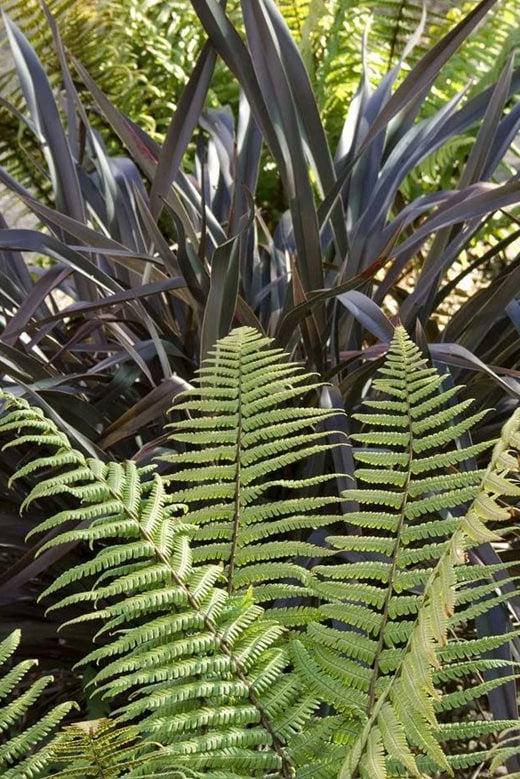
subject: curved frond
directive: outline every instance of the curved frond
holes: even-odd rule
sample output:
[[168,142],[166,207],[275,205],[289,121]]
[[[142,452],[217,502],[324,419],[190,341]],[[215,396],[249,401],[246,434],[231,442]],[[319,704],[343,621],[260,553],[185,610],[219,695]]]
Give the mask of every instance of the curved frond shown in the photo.
[[[346,517],[352,534],[328,538],[344,562],[316,566],[316,594],[326,602],[319,608],[321,625],[310,626],[306,637],[295,645],[293,658],[315,693],[337,710],[358,733],[346,756],[340,778],[393,776],[389,767],[396,763],[411,776],[421,776],[424,762],[451,775],[454,765],[462,765],[464,755],[447,758],[442,747],[447,735],[465,742],[467,734],[486,731],[480,722],[451,730],[442,724],[443,713],[463,708],[508,680],[503,674],[477,685],[468,683],[472,674],[489,671],[484,652],[509,640],[507,636],[455,642],[447,640],[505,598],[504,582],[495,580],[491,568],[465,565],[468,548],[500,537],[501,527],[511,516],[502,499],[520,496],[517,480],[518,413],[505,427],[486,471],[471,470],[465,463],[474,452],[474,446],[458,443],[483,416],[468,413],[468,402],[456,403],[452,391],[442,391],[442,376],[429,367],[402,327],[398,326],[386,360],[373,384],[378,396],[367,402],[368,412],[356,415],[366,428],[354,437],[362,446],[358,456],[363,465],[355,472],[361,488],[348,491],[343,497],[359,502],[361,510]],[[442,694],[442,690],[453,678],[463,682],[459,690]],[[362,550],[373,562],[359,563],[356,556]],[[510,725],[496,722],[494,733]]]
[[[0,432],[18,432],[8,445],[29,441],[54,452],[33,466],[40,479],[26,498],[26,506],[65,485],[80,505],[45,520],[34,532],[60,531],[41,547],[41,551],[69,541],[86,541],[96,550],[91,560],[61,574],[43,595],[55,595],[73,584],[74,592],[55,603],[53,609],[79,603],[83,610],[66,625],[93,619],[100,621],[99,644],[81,663],[98,667],[92,683],[98,694],[117,707],[117,723],[136,723],[149,744],[161,744],[160,751],[147,757],[146,768],[153,775],[167,767],[240,776],[275,775],[292,778],[295,769],[291,741],[307,724],[317,704],[314,695],[306,690],[299,675],[292,670],[287,649],[281,638],[284,628],[252,602],[251,592],[229,593],[223,585],[221,565],[194,562],[189,538],[194,532],[182,505],[173,502],[161,477],[148,468],[140,469],[133,462],[104,464],[75,451],[53,423],[20,399],[4,398],[13,410],[0,421]],[[63,465],[59,474],[44,475],[54,458]],[[135,769],[137,777],[145,769],[141,763]]]

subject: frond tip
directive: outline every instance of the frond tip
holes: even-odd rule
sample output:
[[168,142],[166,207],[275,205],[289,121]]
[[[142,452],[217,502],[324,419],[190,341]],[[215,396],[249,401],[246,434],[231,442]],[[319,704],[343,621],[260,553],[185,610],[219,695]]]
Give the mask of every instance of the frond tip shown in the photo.
[[[333,512],[340,502],[334,487],[335,474],[319,471],[294,477],[294,471],[317,458],[323,457],[335,447],[350,445],[345,439],[331,445],[324,423],[336,413],[334,409],[317,408],[311,401],[323,384],[298,365],[290,364],[283,350],[273,348],[272,341],[251,328],[241,327],[219,341],[199,371],[198,386],[182,395],[172,410],[190,415],[171,425],[171,442],[181,451],[165,456],[170,471],[164,480],[176,491],[176,499],[188,504],[187,521],[194,525],[194,560],[222,562],[229,592],[244,591],[253,584],[256,602],[268,604],[282,598],[290,605],[305,595],[309,568],[303,563],[324,555],[324,550],[309,540],[313,530],[322,525],[334,522]],[[287,608],[285,618],[290,624],[291,612]]]

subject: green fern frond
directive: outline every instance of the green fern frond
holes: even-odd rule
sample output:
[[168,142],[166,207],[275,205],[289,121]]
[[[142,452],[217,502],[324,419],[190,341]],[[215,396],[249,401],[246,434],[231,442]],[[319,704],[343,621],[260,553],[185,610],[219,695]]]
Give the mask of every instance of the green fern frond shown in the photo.
[[[313,529],[341,518],[324,512],[338,504],[339,499],[330,488],[335,474],[320,474],[280,480],[279,476],[286,469],[302,465],[311,458],[325,455],[333,448],[319,426],[333,414],[332,410],[293,406],[295,401],[314,392],[322,386],[300,368],[286,363],[284,352],[271,348],[271,341],[250,328],[239,328],[219,342],[201,369],[198,387],[185,393],[174,407],[175,412],[186,412],[190,416],[173,424],[172,443],[186,443],[190,449],[164,457],[171,469],[165,481],[174,488],[176,499],[188,504],[186,521],[197,526],[193,535],[195,560],[222,562],[229,592],[243,590],[254,583],[257,603],[282,598],[301,597],[301,590],[291,590],[287,579],[306,580],[307,571],[301,562],[324,556],[324,550],[308,540]],[[301,497],[292,498],[288,492],[297,489]],[[323,483],[322,495],[315,492]]]
[[[51,761],[48,742],[49,738],[75,705],[71,703],[62,703],[48,712],[36,723],[27,727],[24,726],[25,717],[53,680],[51,676],[45,676],[29,683],[27,678],[33,668],[37,665],[37,661],[28,660],[17,663],[0,677],[0,771],[3,779],[30,779],[41,774]],[[14,631],[0,643],[0,667],[5,666],[20,644],[20,631]],[[20,684],[25,685],[25,691],[19,692]]]
[[[80,603],[83,611],[66,624],[95,620],[102,622],[97,636],[102,642],[80,663],[99,667],[91,683],[106,700],[118,705],[117,723],[137,723],[147,743],[161,743],[161,749],[136,768],[136,777],[146,768],[152,776],[166,767],[241,776],[270,775],[293,777],[295,769],[290,750],[291,739],[306,725],[318,703],[291,668],[288,653],[280,639],[284,628],[253,604],[250,592],[231,594],[221,586],[222,566],[194,563],[189,537],[194,531],[182,509],[168,494],[162,478],[148,468],[138,469],[134,462],[102,464],[72,449],[55,424],[20,400],[7,396],[3,400],[13,410],[0,421],[0,430],[13,434],[13,422],[21,434],[8,442],[9,447],[29,439],[55,454],[46,455],[31,472],[40,476],[25,502],[53,493],[56,484],[66,485],[81,505],[43,521],[34,533],[75,523],[72,530],[63,530],[42,546],[41,551],[66,542],[86,541],[95,550],[92,560],[62,573],[43,596],[56,593],[86,580],[85,590],[63,597],[53,608]],[[59,475],[48,471],[55,459],[63,467]],[[286,716],[290,709],[298,716]]]
[[[361,70],[361,44],[364,32],[369,27],[367,59],[369,68],[378,83],[387,71],[398,62],[411,36],[418,28],[424,4],[417,0],[363,0],[354,4],[346,0],[327,0],[325,13],[321,15],[318,34],[314,35],[312,45],[316,92],[328,128],[335,137],[339,135],[342,123],[359,82]],[[518,34],[520,14],[516,4],[504,2],[496,5],[477,32],[468,39],[440,73],[426,106],[426,112],[434,111],[445,101],[467,86],[470,77],[476,75],[475,93],[495,80],[511,52],[518,50],[520,43]],[[449,0],[427,3],[425,29],[419,44],[407,59],[406,68],[413,66],[426,51],[471,11],[475,4],[468,2],[456,6]],[[469,142],[465,139],[454,141],[445,155],[444,170],[450,169],[460,145]],[[438,169],[432,171],[433,180],[438,180]]]
[[[358,734],[343,760],[340,779],[394,776],[391,767],[397,765],[410,776],[421,776],[421,760],[449,774],[465,760],[462,753],[453,761],[443,753],[442,713],[462,708],[504,683],[506,676],[471,685],[470,675],[488,670],[482,654],[510,640],[503,636],[448,643],[448,636],[507,598],[487,567],[464,565],[467,548],[499,537],[500,527],[511,515],[502,500],[519,496],[517,458],[510,453],[520,444],[518,413],[505,427],[486,471],[464,469],[464,460],[486,447],[458,449],[458,442],[481,418],[481,414],[463,416],[471,403],[456,403],[452,390],[442,391],[442,378],[425,361],[402,327],[397,328],[384,365],[373,385],[381,397],[367,402],[369,412],[356,415],[368,429],[352,437],[364,447],[354,454],[366,466],[355,471],[361,487],[345,492],[344,498],[358,502],[362,509],[345,517],[353,529],[350,535],[329,537],[329,543],[346,562],[316,565],[315,594],[325,602],[320,608],[320,624],[310,625],[306,636],[295,643],[293,659],[313,691],[353,725]],[[441,695],[440,689],[452,679],[462,680],[461,689]],[[469,730],[450,731],[463,742]],[[370,559],[360,563],[355,559],[361,551]]]

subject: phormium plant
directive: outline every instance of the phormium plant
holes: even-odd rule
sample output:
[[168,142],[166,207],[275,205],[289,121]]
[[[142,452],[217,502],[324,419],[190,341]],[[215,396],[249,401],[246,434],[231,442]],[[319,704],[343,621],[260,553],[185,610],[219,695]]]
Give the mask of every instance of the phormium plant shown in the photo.
[[[5,491],[2,507],[0,605],[5,634],[24,623],[25,654],[38,655],[49,670],[67,673],[74,662],[85,663],[61,694],[39,699],[38,710],[62,713],[63,697],[79,700],[86,727],[62,733],[39,756],[47,772],[86,771],[94,754],[104,753],[106,773],[231,776],[337,776],[431,775],[443,771],[465,776],[484,760],[492,741],[518,717],[513,659],[518,657],[516,580],[501,558],[515,557],[514,540],[497,544],[495,522],[510,515],[498,500],[515,498],[516,416],[510,424],[519,394],[517,219],[520,184],[511,170],[511,150],[519,125],[518,68],[507,58],[495,84],[442,101],[431,90],[494,3],[483,0],[402,77],[407,50],[375,87],[364,70],[336,149],[331,145],[302,57],[274,1],[243,2],[237,28],[216,0],[192,0],[207,36],[161,146],[111,102],[81,64],[69,57],[50,12],[44,11],[61,69],[62,91],[57,95],[27,39],[8,18],[5,25],[25,104],[15,115],[33,137],[42,191],[25,187],[1,167],[0,178],[38,222],[33,230],[0,225],[0,379],[13,410],[4,423],[28,445],[21,465],[10,446],[1,455]],[[239,113],[206,105],[216,63],[229,69],[240,93]],[[100,120],[119,136],[128,156],[111,157],[98,130]],[[57,592],[62,583],[68,590],[46,618],[34,599],[39,591]],[[260,166],[271,175],[277,203],[271,209],[257,189]],[[488,283],[465,297],[460,284],[478,272]],[[485,440],[503,436],[486,472]],[[514,739],[496,752],[514,770]],[[75,624],[56,642],[58,622]],[[92,619],[102,620],[94,649]],[[19,476],[8,493],[7,480],[17,469]],[[164,423],[173,398],[172,428]],[[31,489],[22,519],[16,514]],[[439,373],[422,364],[430,356]]]

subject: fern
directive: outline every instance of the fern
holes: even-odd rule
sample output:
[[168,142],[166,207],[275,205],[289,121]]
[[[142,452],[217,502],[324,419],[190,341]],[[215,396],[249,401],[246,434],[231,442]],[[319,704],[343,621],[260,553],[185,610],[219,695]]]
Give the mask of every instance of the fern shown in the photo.
[[[506,598],[486,566],[463,566],[469,547],[499,538],[500,524],[509,521],[510,511],[500,503],[503,497],[519,497],[520,488],[510,477],[518,472],[517,458],[511,453],[520,443],[518,413],[514,415],[495,448],[489,468],[483,472],[455,467],[486,448],[486,444],[458,447],[457,441],[482,419],[482,412],[460,418],[469,402],[453,403],[453,390],[442,391],[442,377],[426,363],[402,327],[398,327],[384,366],[374,384],[382,397],[365,401],[369,412],[356,415],[359,421],[372,428],[353,437],[359,442],[357,479],[369,487],[346,492],[344,498],[360,502],[361,510],[348,516],[353,535],[329,537],[329,542],[347,562],[360,549],[375,557],[371,563],[346,562],[316,566],[316,594],[323,599],[321,621],[310,625],[305,639],[294,644],[294,659],[312,689],[338,711],[350,725],[349,749],[339,776],[378,779],[393,775],[393,766],[413,777],[441,770],[451,774],[457,766],[472,765],[472,756],[465,753],[445,755],[442,744],[448,740],[468,741],[487,731],[485,723],[465,721],[459,728],[439,720],[445,712],[460,709],[508,680],[504,675],[471,687],[469,677],[506,664],[484,658],[486,651],[508,641],[510,636],[448,642],[462,627]],[[439,689],[450,680],[462,685],[459,690],[441,695]],[[494,733],[511,726],[510,722],[493,722]],[[330,776],[337,775],[331,764]]]
[[[262,603],[283,599],[289,607],[307,594],[308,567],[312,558],[322,558],[326,551],[308,539],[314,529],[342,519],[326,511],[339,502],[330,484],[336,474],[319,472],[315,474],[294,473],[294,469],[331,451],[327,431],[319,426],[337,412],[310,406],[294,406],[293,402],[320,389],[322,384],[298,367],[288,363],[282,350],[270,348],[271,341],[250,328],[240,328],[219,342],[199,372],[199,386],[185,393],[174,407],[175,412],[187,412],[190,416],[173,424],[172,443],[185,446],[187,450],[164,457],[172,470],[164,479],[174,488],[176,499],[188,505],[186,521],[195,525],[193,559],[223,563],[229,592],[242,591],[254,584],[256,601]],[[284,621],[301,620],[305,612],[283,609]],[[315,494],[320,485],[325,485],[325,494]]]
[[[362,66],[360,53],[363,34],[368,26],[369,34],[367,55],[369,68],[378,83],[387,71],[397,63],[410,37],[420,25],[423,3],[418,0],[368,0],[352,3],[347,0],[328,0],[327,9],[320,21],[320,35],[314,38],[314,58],[317,64],[315,72],[315,87],[327,126],[335,138],[340,133],[343,121],[358,84]],[[514,4],[504,2],[498,4],[479,29],[450,60],[438,78],[426,109],[432,111],[467,85],[470,78],[476,74],[479,85],[474,87],[476,91],[496,78],[509,54],[517,49],[519,44],[518,34],[519,10]],[[407,59],[407,67],[412,66],[422,54],[453,27],[476,3],[467,3],[457,6],[448,0],[426,4],[425,30],[419,45]]]
[[[89,588],[63,597],[52,609],[81,603],[82,613],[65,624],[102,620],[98,637],[114,636],[90,653],[81,663],[101,665],[93,681],[100,695],[117,705],[118,722],[139,722],[140,731],[153,742],[163,745],[158,755],[149,755],[154,772],[171,767],[210,771],[228,776],[293,776],[295,762],[306,757],[297,744],[291,748],[291,740],[307,723],[317,703],[289,666],[288,651],[279,641],[284,629],[252,602],[250,591],[234,596],[219,585],[223,569],[215,564],[193,564],[189,538],[192,532],[179,505],[168,496],[163,480],[151,467],[140,469],[132,462],[103,464],[71,448],[65,435],[37,409],[33,409],[24,402],[7,396],[6,402],[12,409],[0,423],[0,432],[19,432],[7,445],[36,444],[52,453],[30,463],[30,472],[41,476],[24,503],[65,492],[78,500],[80,506],[46,518],[33,532],[61,531],[43,544],[39,552],[64,543],[83,541],[101,546],[92,559],[62,573],[43,595],[47,596],[97,576]],[[12,479],[21,478],[29,473],[26,465]],[[49,468],[62,470],[45,478]]]
[[[24,719],[32,707],[42,696],[45,690],[53,680],[51,676],[44,676],[27,684],[27,679],[38,662],[31,660],[26,660],[13,665],[8,671],[4,671],[0,681],[0,772],[3,779],[30,779],[39,775],[48,765],[51,759],[49,748],[45,743],[73,707],[73,703],[63,703],[48,712],[36,723],[28,727],[24,727]],[[16,630],[0,643],[0,667],[5,666],[20,644],[20,631]],[[26,688],[19,692],[22,683]]]
[[103,777],[103,779],[116,779],[132,770],[139,762],[136,755],[138,741],[136,727],[118,728],[108,718],[75,723],[64,728],[51,746],[50,755],[54,766],[52,776],[56,779],[86,779],[90,777]]
[[[48,0],[47,6],[52,14],[59,22],[65,44],[81,54],[84,63],[88,68],[99,69],[103,57],[98,41],[94,44],[94,38],[105,38],[106,22],[99,17],[103,4],[93,0]],[[48,193],[48,183],[42,174],[43,162],[42,151],[32,132],[3,104],[0,108],[0,163],[20,182],[38,188],[39,194],[44,195]],[[44,62],[52,85],[57,88],[62,83],[58,59],[54,50],[52,34],[39,0],[7,0],[2,5],[2,10],[28,34],[39,57]],[[23,106],[12,63],[4,61],[0,77],[2,97],[19,109]]]
[[[469,467],[491,445],[470,443],[469,432],[484,416],[470,411],[470,402],[456,400],[456,388],[443,390],[443,377],[429,367],[402,327],[398,328],[364,411],[358,415],[356,486],[342,496],[361,508],[346,515],[351,534],[330,535],[328,549],[314,548],[305,536],[315,527],[338,525],[341,517],[326,512],[338,500],[331,495],[308,495],[332,475],[293,470],[331,452],[320,426],[330,412],[292,405],[299,398],[310,398],[319,385],[250,328],[240,328],[219,342],[199,372],[199,387],[186,393],[173,409],[188,416],[173,423],[176,452],[165,456],[171,472],[163,476],[155,465],[140,467],[134,462],[103,463],[76,450],[57,426],[25,401],[6,395],[0,434],[9,436],[7,447],[27,445],[41,454],[20,467],[11,480],[35,480],[23,507],[60,495],[72,506],[44,519],[31,533],[43,535],[40,553],[62,544],[84,542],[92,549],[87,560],[61,573],[41,597],[58,597],[50,609],[79,608],[64,626],[97,623],[96,646],[78,665],[96,667],[90,689],[109,703],[112,718],[95,731],[71,726],[50,747],[57,777],[93,776],[98,758],[107,776],[233,779],[237,777],[375,779],[463,772],[489,757],[487,751],[468,747],[516,727],[515,721],[490,721],[463,716],[485,695],[517,676],[512,664],[489,655],[520,633],[466,638],[475,619],[506,600],[517,585],[504,566],[473,565],[466,561],[470,547],[499,539],[510,518],[509,503],[520,496],[517,455],[520,450],[520,411],[505,426],[486,470]],[[509,758],[512,748],[507,740],[493,750],[494,764]],[[289,632],[285,624],[306,629]]]
[[[162,140],[183,88],[191,73],[193,62],[205,39],[202,27],[190,4],[182,0],[174,0],[166,5],[150,0],[106,0],[102,3],[73,0],[52,0],[48,5],[58,21],[65,45],[85,66],[116,105],[155,138]],[[378,81],[399,58],[408,39],[418,26],[422,11],[421,0],[365,0],[353,3],[349,0],[276,0],[299,46],[312,79],[327,127],[335,138],[339,136],[348,107],[357,87],[361,70],[361,40],[367,24],[372,22],[369,44],[369,64]],[[437,106],[462,88],[476,72],[484,83],[490,83],[511,51],[518,48],[518,10],[513,3],[501,2],[480,29],[450,61],[437,84],[431,107]],[[24,31],[29,32],[54,84],[60,83],[59,69],[37,0],[8,0],[5,9]],[[33,152],[27,154],[28,133],[22,133],[19,123],[3,110],[0,156],[18,178],[34,171]],[[458,7],[450,0],[427,4],[427,20],[425,34],[412,59],[411,64],[470,10],[474,3],[467,3]],[[210,105],[236,103],[239,94],[220,65],[210,95]],[[234,23],[240,26],[238,3],[229,1],[226,8]]]

